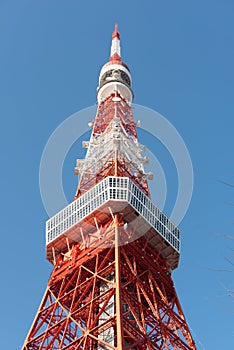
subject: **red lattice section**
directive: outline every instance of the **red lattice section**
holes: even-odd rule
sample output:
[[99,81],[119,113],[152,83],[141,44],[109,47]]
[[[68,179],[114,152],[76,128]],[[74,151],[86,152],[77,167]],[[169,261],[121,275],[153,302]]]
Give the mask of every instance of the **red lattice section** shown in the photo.
[[109,230],[109,239],[116,240],[116,245],[108,249],[102,249],[102,240],[91,247],[82,249],[78,246],[74,246],[68,255],[62,256],[58,260],[49,281],[47,289],[23,350],[48,349],[65,349],[70,350],[81,349],[85,350],[102,349],[129,349],[133,350],[174,349],[189,350],[196,349],[183,314],[166,262],[162,258],[143,237],[138,240],[121,247],[117,244],[119,239],[125,239],[124,230],[118,231],[122,224],[119,220],[112,222],[113,230]]

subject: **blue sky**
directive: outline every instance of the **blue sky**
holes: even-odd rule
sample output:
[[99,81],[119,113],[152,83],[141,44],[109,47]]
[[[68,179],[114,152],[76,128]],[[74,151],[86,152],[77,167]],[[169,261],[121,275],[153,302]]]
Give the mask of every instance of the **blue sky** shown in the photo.
[[[233,102],[234,84],[234,4],[232,0],[164,1],[80,1],[42,0],[38,1],[22,0],[1,0],[0,5],[0,67],[1,163],[1,210],[2,222],[1,237],[2,241],[1,286],[1,332],[0,349],[16,350],[21,347],[43,295],[52,267],[45,259],[44,225],[47,215],[41,200],[38,179],[40,161],[43,149],[50,135],[57,126],[71,114],[96,103],[96,90],[99,70],[108,59],[111,34],[114,24],[118,22],[121,35],[122,55],[131,70],[136,103],[152,108],[162,114],[175,126],[187,145],[194,167],[194,189],[192,201],[187,214],[180,226],[182,233],[182,249],[179,269],[173,273],[176,288],[187,320],[199,349],[211,350],[230,349],[234,343],[233,300],[227,295],[229,289],[234,289],[233,273],[225,272],[233,267],[226,260],[232,256],[233,240],[225,239],[222,234],[233,235],[233,188],[222,183],[234,184],[233,148],[234,112]],[[76,179],[73,175],[74,159],[80,157],[79,147],[73,146],[65,161],[63,172],[64,188],[70,201],[76,189]],[[164,162],[164,149],[155,143],[157,156]],[[175,182],[170,174],[166,174],[169,182],[169,188],[173,196]],[[139,132],[140,141],[144,144],[148,139],[143,133]],[[142,128],[145,121],[142,115]]]

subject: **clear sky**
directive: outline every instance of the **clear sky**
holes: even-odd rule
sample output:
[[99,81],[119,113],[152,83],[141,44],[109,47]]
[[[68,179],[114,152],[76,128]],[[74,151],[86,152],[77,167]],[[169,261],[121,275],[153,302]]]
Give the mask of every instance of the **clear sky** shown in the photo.
[[[38,180],[40,160],[44,146],[54,129],[71,114],[96,103],[96,91],[99,69],[108,60],[111,34],[114,24],[118,21],[121,38],[123,59],[131,69],[135,98],[134,102],[154,109],[166,117],[176,128],[185,141],[191,157],[194,169],[194,191],[189,211],[180,225],[182,233],[182,245],[180,265],[173,275],[177,291],[187,320],[199,349],[211,350],[230,349],[234,347],[233,299],[228,296],[234,287],[232,267],[227,260],[231,258],[234,240],[225,239],[222,234],[233,235],[233,188],[223,183],[234,184],[233,148],[234,114],[233,98],[234,94],[234,3],[230,0],[125,1],[31,0],[0,0],[0,89],[1,143],[1,304],[0,326],[1,330],[0,348],[10,350],[19,349],[23,343],[44,292],[52,267],[45,259],[44,223],[48,217],[41,200]],[[73,173],[75,158],[80,158],[79,147],[73,147],[65,162],[63,173],[64,186],[69,201],[76,190],[76,179]],[[155,153],[164,160],[162,147],[158,146]],[[138,132],[143,144],[147,141],[144,133]],[[144,127],[144,115],[141,120]],[[173,186],[169,184],[173,194]]]

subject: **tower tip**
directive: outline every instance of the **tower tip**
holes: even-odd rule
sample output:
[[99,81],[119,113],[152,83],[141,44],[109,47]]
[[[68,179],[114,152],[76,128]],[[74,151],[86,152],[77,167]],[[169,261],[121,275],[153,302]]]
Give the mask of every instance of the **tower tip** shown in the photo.
[[112,34],[112,42],[111,49],[110,60],[117,60],[121,61],[120,44],[120,35],[118,29],[118,24],[115,24],[114,31]]
[[118,29],[118,25],[116,22],[113,33],[112,34],[112,39],[117,38],[120,40],[120,35]]

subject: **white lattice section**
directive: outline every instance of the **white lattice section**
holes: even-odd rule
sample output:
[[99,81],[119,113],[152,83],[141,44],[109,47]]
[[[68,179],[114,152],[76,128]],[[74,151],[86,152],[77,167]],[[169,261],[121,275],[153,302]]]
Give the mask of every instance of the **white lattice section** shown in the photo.
[[104,133],[95,137],[91,137],[90,142],[84,142],[83,145],[88,148],[87,154],[85,159],[81,160],[77,160],[77,165],[75,169],[76,173],[82,175],[84,172],[89,173],[94,173],[98,170],[95,166],[99,167],[100,161],[115,151],[119,152],[118,153],[118,158],[126,159],[124,161],[131,163],[134,167],[138,173],[144,174],[144,169],[143,164],[147,163],[148,159],[142,156],[142,152],[144,151],[144,147],[136,140],[130,137],[125,130],[119,118],[116,116],[110,124],[107,129]]

